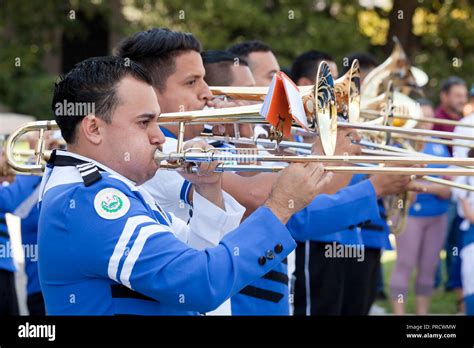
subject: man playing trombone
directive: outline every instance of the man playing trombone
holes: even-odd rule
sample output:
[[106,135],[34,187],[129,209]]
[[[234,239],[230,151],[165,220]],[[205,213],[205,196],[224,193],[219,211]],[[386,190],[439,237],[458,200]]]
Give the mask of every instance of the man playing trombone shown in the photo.
[[[89,58],[78,64],[56,84],[52,106],[59,102],[94,103],[95,113],[54,116],[68,145],[68,151],[57,151],[52,154],[40,187],[39,252],[39,275],[48,313],[54,315],[76,314],[103,315],[131,314],[152,315],[187,315],[212,310],[249,283],[261,277],[281,262],[296,244],[286,225],[293,213],[304,208],[330,179],[332,175],[324,172],[321,165],[311,163],[290,165],[280,176],[266,203],[237,228],[243,210],[236,202],[221,192],[222,176],[214,172],[217,162],[199,166],[197,175],[187,174],[187,179],[193,181],[195,214],[189,226],[165,211],[139,185],[152,177],[160,166],[152,159],[155,151],[160,150],[165,138],[156,123],[160,110],[150,79],[142,68],[132,61],[116,57]],[[220,240],[216,247],[198,250],[188,245],[196,241],[201,248],[227,232],[225,228],[234,230]],[[192,222],[199,214],[203,214],[199,224]],[[194,147],[206,148],[206,144],[192,143]],[[298,190],[304,184],[306,190]]]
[[[200,44],[192,35],[161,29],[153,29],[138,33],[123,41],[117,50],[121,57],[135,60],[144,65],[153,78],[154,88],[163,112],[175,112],[198,109],[202,109],[205,105],[213,107],[212,96],[204,80],[205,73],[200,55]],[[378,217],[378,210],[376,200],[376,195],[393,189],[386,184],[394,178],[378,182],[368,182],[336,192],[347,184],[347,179],[339,180],[346,175],[333,175],[338,178],[325,187],[323,192],[336,195],[321,195],[312,202],[312,216],[297,213],[289,226],[298,240],[314,239],[318,236],[338,231],[354,224],[359,224]],[[246,291],[234,297],[234,303],[241,299],[239,306],[233,307],[233,314],[258,314],[289,315],[289,293],[287,283],[287,265],[281,264]],[[248,178],[227,172],[223,177],[223,189],[234,197],[251,212],[263,204],[268,197],[270,189],[279,176],[275,174],[264,173]],[[340,152],[351,154],[357,152],[357,148],[346,135],[353,130],[347,129],[341,132]],[[154,178],[145,185],[158,200],[167,194],[157,194],[165,181],[159,179],[163,175],[159,170]],[[202,131],[202,125],[191,125],[186,127],[185,140],[191,139]],[[164,132],[170,138],[176,138],[179,128],[174,125],[164,125]],[[178,192],[183,192],[182,185],[175,185],[174,189],[176,198]],[[179,199],[175,199],[175,207],[180,205]],[[188,195],[181,200],[191,201]],[[168,191],[173,189],[169,186],[162,189]],[[317,147],[321,152],[321,143]],[[191,195],[192,190],[186,191]]]

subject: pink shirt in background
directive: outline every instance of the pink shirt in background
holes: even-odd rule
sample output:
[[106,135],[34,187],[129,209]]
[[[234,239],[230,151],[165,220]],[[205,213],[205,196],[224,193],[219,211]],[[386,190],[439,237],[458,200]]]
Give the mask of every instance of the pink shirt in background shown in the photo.
[[[439,106],[435,111],[435,118],[450,120],[454,120],[458,121],[462,118],[460,116],[456,117],[454,117],[446,112],[442,107],[443,106]],[[449,132],[453,132],[455,127],[455,126],[451,125],[439,124],[434,124],[433,126],[433,130],[440,131]],[[447,146],[450,153],[452,156],[452,148],[451,146]]]

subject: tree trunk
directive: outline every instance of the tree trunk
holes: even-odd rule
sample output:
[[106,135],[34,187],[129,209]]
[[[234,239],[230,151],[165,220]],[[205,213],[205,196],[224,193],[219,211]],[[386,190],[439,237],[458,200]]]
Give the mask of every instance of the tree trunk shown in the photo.
[[390,25],[388,33],[387,42],[385,49],[387,55],[391,52],[393,45],[392,37],[397,36],[404,49],[408,56],[410,56],[416,51],[417,45],[416,39],[412,31],[413,23],[412,24],[414,12],[418,6],[417,1],[411,0],[393,0],[393,7],[389,15],[389,19]]

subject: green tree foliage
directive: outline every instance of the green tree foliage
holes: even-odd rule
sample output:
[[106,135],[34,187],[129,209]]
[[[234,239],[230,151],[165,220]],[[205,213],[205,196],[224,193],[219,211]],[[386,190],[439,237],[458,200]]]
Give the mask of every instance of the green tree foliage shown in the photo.
[[52,118],[50,108],[54,83],[57,77],[48,73],[43,59],[46,55],[59,52],[60,33],[74,37],[80,37],[86,29],[79,21],[71,20],[71,10],[77,11],[81,10],[86,16],[91,15],[96,11],[107,11],[107,5],[96,5],[88,1],[65,1],[61,0],[23,1],[7,0],[0,2],[0,103],[10,108],[14,112],[32,115],[42,119]]
[[[252,39],[260,39],[271,45],[282,66],[289,66],[296,55],[310,49],[323,50],[333,55],[341,68],[344,57],[354,51],[367,51],[376,55],[381,63],[387,57],[390,41],[388,37],[391,27],[397,35],[397,27],[404,23],[396,22],[405,5],[402,0],[387,1],[387,8],[360,6],[371,1],[341,0],[124,0],[53,0],[33,1],[25,0],[3,0],[0,6],[0,102],[9,106],[12,111],[35,115],[41,118],[50,118],[49,103],[51,96],[52,84],[56,77],[46,73],[45,56],[60,51],[60,34],[75,39],[94,27],[81,25],[80,21],[69,19],[70,10],[81,11],[87,16],[99,12],[110,19],[112,6],[120,6],[124,18],[123,22],[110,21],[110,27],[122,35],[126,35],[155,26],[164,26],[172,29],[193,32],[201,41],[205,49],[223,49],[236,42]],[[435,98],[440,80],[453,74],[463,77],[470,83],[474,82],[474,37],[473,4],[467,0],[451,1],[429,0],[418,0],[416,9],[409,17],[412,29],[408,37],[402,38],[408,42],[406,48],[414,64],[425,70],[431,79],[427,94]],[[21,67],[15,66],[15,58],[21,58]]]
[[143,25],[169,26],[177,30],[188,31],[196,35],[202,42],[205,49],[224,49],[234,43],[244,40],[259,39],[269,43],[277,54],[282,66],[289,65],[296,55],[307,50],[316,49],[330,52],[333,56],[339,60],[347,53],[355,50],[362,51],[369,49],[369,38],[360,34],[356,15],[358,8],[353,1],[321,1],[303,0],[299,1],[291,0],[271,0],[263,1],[241,0],[203,0],[199,1],[179,0],[164,0],[159,2],[151,1],[128,1],[129,7],[144,7],[149,9],[139,20],[132,22],[133,32],[137,29],[143,29]]

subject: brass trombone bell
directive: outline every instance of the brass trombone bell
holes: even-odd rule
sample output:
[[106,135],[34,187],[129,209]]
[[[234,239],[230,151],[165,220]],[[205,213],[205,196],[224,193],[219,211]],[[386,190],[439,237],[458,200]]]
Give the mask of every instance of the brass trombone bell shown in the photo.
[[386,88],[388,81],[393,81],[395,89],[403,92],[401,93],[408,94],[413,89],[418,89],[426,84],[430,78],[420,69],[412,67],[406,54],[398,39],[394,36],[394,46],[391,54],[383,63],[368,73],[363,82],[361,88],[361,93],[363,98],[372,98],[381,94]]
[[335,81],[334,85],[336,100],[338,116],[342,117],[342,119],[352,122],[356,122],[359,118],[361,94],[360,93],[360,74],[359,63],[356,58],[352,63],[350,69],[342,76]]
[[[350,69],[344,76],[337,80],[337,98],[332,98],[333,93],[327,93],[334,84],[329,76],[330,72],[326,62],[321,63],[318,69],[317,79],[318,85],[298,87],[302,92],[302,97],[308,119],[308,124],[312,125],[312,129],[316,129],[321,137],[324,148],[326,154],[334,154],[331,144],[335,143],[336,137],[334,124],[338,120],[328,116],[332,112],[326,105],[335,99],[340,111],[344,110],[341,116],[349,120],[357,120],[359,116],[359,107],[360,97],[359,90],[360,76],[357,61],[354,61]],[[415,115],[416,120],[421,117],[421,110],[418,103],[399,92],[393,92],[392,84],[388,83],[386,92],[379,95],[375,98],[362,100],[364,107],[370,111],[382,108],[385,119],[392,112],[406,113],[408,108],[408,113]],[[269,90],[264,87],[230,87],[224,88],[216,87],[215,92],[224,93],[229,96],[234,92],[239,94],[239,98],[243,99],[250,95],[255,97]],[[384,120],[381,127],[362,123],[350,122],[351,127],[364,130],[392,132],[396,133],[397,129],[384,127],[388,120]],[[442,137],[454,138],[458,136],[451,133],[444,132],[440,134],[423,134]],[[314,113],[316,117],[311,116],[311,110],[315,109],[314,96],[319,94],[320,101],[317,105],[317,109]],[[419,135],[422,130],[411,131],[407,129],[401,133],[406,134]],[[407,123],[410,129],[416,122]],[[314,87],[314,93],[309,91]],[[362,116],[365,110],[361,110]],[[394,111],[391,106],[393,102]],[[325,100],[325,104],[320,102]]]
[[[358,60],[357,59],[352,62],[351,68],[341,77],[334,81],[335,96],[338,116],[353,123],[358,119],[360,95],[360,73]],[[268,92],[268,87],[233,87],[209,86],[212,93],[217,96],[221,95],[236,99],[254,101],[263,101]],[[314,108],[312,104],[314,100],[315,90],[316,85],[300,86],[297,87],[301,94],[307,115],[312,113]]]
[[[321,62],[318,68],[316,76],[316,85],[305,88],[302,94],[302,100],[307,118],[308,127],[310,131],[318,133],[321,139],[326,154],[333,154],[336,142],[337,132],[337,116],[336,103],[334,91],[334,81],[331,74],[329,66],[326,62]],[[158,118],[158,123],[180,123],[180,131],[178,137],[178,153],[182,148],[184,133],[184,125],[188,123],[247,123],[264,124],[269,122],[260,115],[261,104],[247,106],[219,109],[171,113],[161,114]],[[282,127],[285,122],[279,124],[273,124],[273,134],[278,134],[274,138],[279,141],[282,139],[278,135],[283,133]],[[247,87],[248,90],[254,97],[257,93],[252,89],[256,87]],[[238,92],[242,93],[242,88],[239,88]],[[265,88],[265,95],[269,89]],[[260,92],[264,89],[258,88]],[[222,89],[219,88],[222,94]]]
[[[393,91],[391,96],[393,104],[392,104],[390,125],[407,128],[415,128],[417,124],[423,117],[423,115],[420,104],[411,98],[397,91]],[[381,94],[381,95],[371,99],[363,99],[361,105],[360,114],[361,116],[370,120],[377,118],[382,113],[384,113],[387,106],[386,103],[387,92]]]
[[311,123],[308,122],[313,128],[316,127],[323,147],[324,153],[328,155],[333,155],[335,151],[337,136],[337,110],[334,89],[334,81],[328,64],[324,61],[319,65],[316,77],[316,82],[313,95],[316,97],[312,103],[314,107],[312,111],[310,107],[311,103],[310,98],[303,102],[307,110],[312,112],[313,117],[311,119]]
[[[8,166],[10,166],[16,172],[24,173],[39,174],[44,170],[44,164],[42,163],[45,159],[45,132],[47,131],[58,130],[59,128],[55,121],[38,121],[34,122],[30,122],[14,131],[7,139],[5,146],[5,154]],[[33,154],[34,164],[22,164],[15,161],[15,153],[14,146],[17,140],[21,138],[25,134],[34,131],[39,131],[39,137]]]

